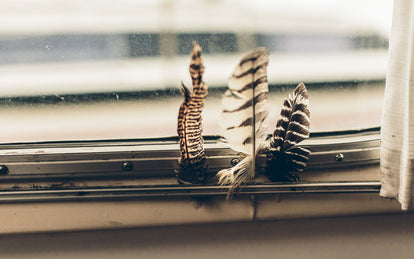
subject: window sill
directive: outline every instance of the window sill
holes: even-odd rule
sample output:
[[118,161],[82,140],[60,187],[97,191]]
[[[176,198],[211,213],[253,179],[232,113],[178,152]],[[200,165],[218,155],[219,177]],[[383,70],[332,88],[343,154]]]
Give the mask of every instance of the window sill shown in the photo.
[[249,195],[241,196],[230,202],[221,197],[213,197],[202,204],[190,197],[132,199],[104,200],[45,202],[7,203],[0,204],[0,218],[3,223],[0,227],[0,234],[52,232],[141,227],[209,223],[216,223],[250,221],[273,220],[296,218],[324,217],[392,213],[400,212],[400,206],[397,201],[380,198],[377,192],[337,193],[289,193],[266,195]]
[[[305,217],[318,217],[399,212],[400,207],[397,201],[382,198],[378,195],[380,184],[378,175],[379,149],[378,129],[351,132],[315,133],[305,144],[313,149],[307,170],[300,174],[301,183],[271,183],[264,177],[259,176],[255,184],[245,186],[233,201],[225,201],[226,189],[213,184],[184,186],[177,185],[173,170],[177,168],[178,147],[177,140],[173,138],[158,140],[129,140],[119,141],[13,144],[0,146],[0,163],[8,168],[8,174],[0,176],[0,218],[4,223],[0,228],[0,234],[113,228],[198,223],[264,220]],[[208,172],[213,174],[221,168],[229,167],[232,159],[240,156],[227,148],[214,137],[206,137],[206,153],[208,157]],[[128,170],[122,167],[126,162],[133,166]],[[264,162],[263,156],[258,162],[263,168]]]

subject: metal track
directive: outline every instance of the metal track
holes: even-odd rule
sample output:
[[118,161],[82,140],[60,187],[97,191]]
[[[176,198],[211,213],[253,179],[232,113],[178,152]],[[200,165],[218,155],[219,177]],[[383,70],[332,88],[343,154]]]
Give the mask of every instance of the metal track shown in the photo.
[[[179,169],[178,162],[179,152],[177,138],[167,138],[155,140],[127,140],[92,142],[46,143],[18,144],[0,145],[0,170],[0,180],[9,182],[24,179],[69,179],[82,178],[95,179],[127,177],[141,178],[146,177],[170,177],[175,169]],[[341,132],[326,134],[317,134],[303,143],[303,145],[310,147],[312,151],[308,165],[307,170],[329,169],[379,164],[379,150],[380,142],[378,129],[368,129],[355,132]],[[208,172],[214,174],[223,168],[232,166],[232,159],[241,159],[241,154],[231,150],[221,143],[217,137],[206,137],[205,146],[208,159]],[[260,155],[257,161],[257,168],[263,168],[265,164],[265,155]]]
[[[202,197],[221,196],[227,196],[227,189],[216,185],[208,186],[171,186],[136,186],[124,187],[102,188],[82,188],[27,190],[6,190],[0,191],[0,203],[21,202],[71,201],[94,200],[128,199],[151,198],[161,198],[174,197],[179,198],[204,196]],[[261,194],[265,195],[276,194],[315,193],[374,193],[379,192],[381,182],[352,182],[334,183],[330,182],[328,183],[306,183],[284,184],[262,184],[248,185],[239,191],[239,195],[248,195]]]

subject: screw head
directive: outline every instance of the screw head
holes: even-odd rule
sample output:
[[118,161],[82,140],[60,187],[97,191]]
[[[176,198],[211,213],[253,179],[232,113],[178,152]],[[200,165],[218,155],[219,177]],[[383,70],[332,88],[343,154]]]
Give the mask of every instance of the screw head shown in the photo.
[[7,175],[9,172],[8,168],[6,168],[8,167],[4,165],[0,165],[0,175]]
[[233,166],[237,165],[240,161],[238,158],[233,158],[231,161],[231,165]]
[[131,171],[133,168],[133,163],[129,161],[125,161],[127,162],[123,162],[122,165],[122,170],[125,171]]
[[341,153],[340,153],[336,155],[335,158],[337,162],[342,162],[344,158],[344,155]]

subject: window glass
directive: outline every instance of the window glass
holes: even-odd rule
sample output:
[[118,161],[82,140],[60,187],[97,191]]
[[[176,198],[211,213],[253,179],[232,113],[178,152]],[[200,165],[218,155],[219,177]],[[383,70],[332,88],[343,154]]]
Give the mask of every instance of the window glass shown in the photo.
[[177,39],[178,45],[178,51],[180,55],[188,55],[191,51],[193,46],[192,42],[196,41],[202,47],[204,55],[213,54],[232,54],[238,51],[237,35],[230,33],[204,33],[200,34],[192,33],[185,33],[179,34]]
[[379,125],[385,80],[388,37],[392,10],[392,0],[339,0],[243,1],[225,0],[211,1],[163,0],[153,1],[65,0],[21,0],[0,2],[0,110],[3,126],[0,132],[0,142],[19,142],[161,137],[176,135],[178,108],[183,99],[179,91],[180,83],[191,86],[188,70],[189,56],[193,41],[197,41],[203,49],[206,83],[210,86],[203,116],[204,135],[220,135],[220,103],[229,75],[245,51],[260,46],[266,46],[271,52],[268,74],[270,92],[271,124],[276,123],[283,100],[300,81],[307,85],[310,97],[312,131],[325,131],[364,128]]

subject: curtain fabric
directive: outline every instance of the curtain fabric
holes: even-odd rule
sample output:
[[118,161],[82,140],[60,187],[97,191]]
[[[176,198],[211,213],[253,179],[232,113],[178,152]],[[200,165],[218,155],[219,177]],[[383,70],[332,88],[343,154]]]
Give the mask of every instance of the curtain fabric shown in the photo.
[[414,196],[414,83],[414,1],[408,0],[394,0],[393,16],[389,47],[389,54],[382,122],[381,127],[381,150],[380,157],[381,163],[380,170],[382,186],[380,193],[381,196],[391,198],[398,198],[404,211],[413,208],[412,203]]

